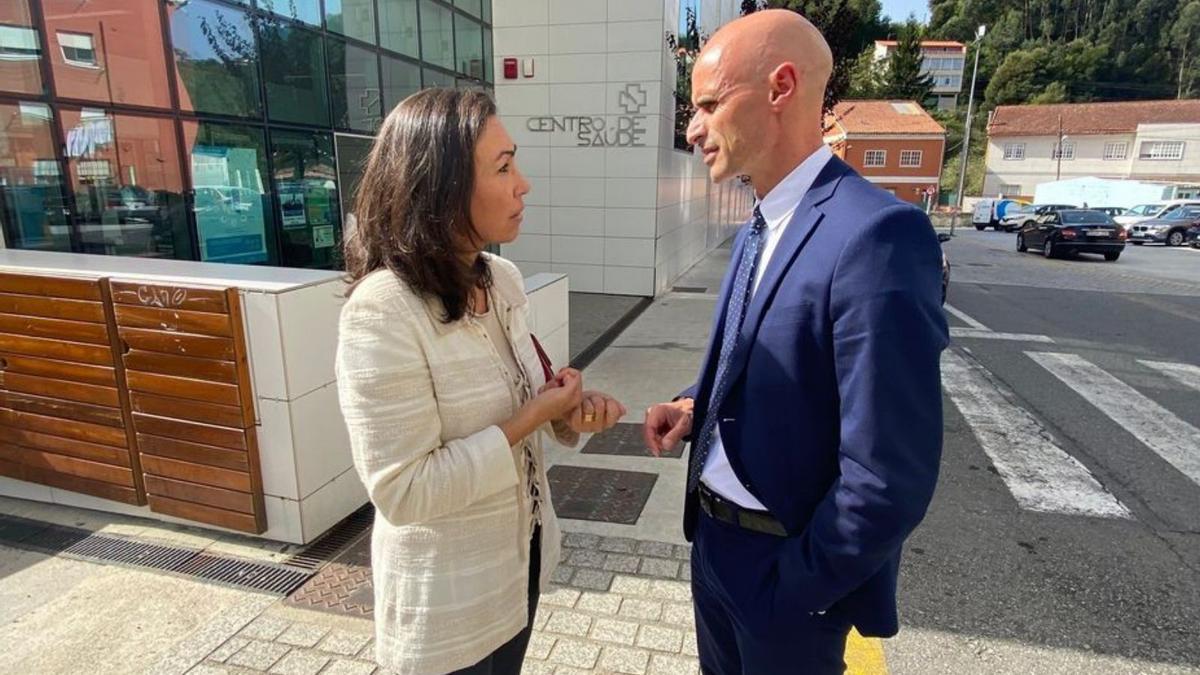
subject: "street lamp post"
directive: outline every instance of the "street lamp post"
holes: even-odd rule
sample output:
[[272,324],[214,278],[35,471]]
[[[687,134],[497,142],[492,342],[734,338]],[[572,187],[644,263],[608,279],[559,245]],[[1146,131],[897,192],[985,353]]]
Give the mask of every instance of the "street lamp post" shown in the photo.
[[960,158],[960,174],[956,193],[957,205],[956,213],[951,221],[951,234],[954,234],[954,226],[962,210],[966,172],[969,152],[969,147],[973,109],[973,99],[976,81],[981,42],[986,32],[986,25],[980,25],[976,32],[974,61],[972,77],[969,93],[968,108],[965,120],[964,136]]

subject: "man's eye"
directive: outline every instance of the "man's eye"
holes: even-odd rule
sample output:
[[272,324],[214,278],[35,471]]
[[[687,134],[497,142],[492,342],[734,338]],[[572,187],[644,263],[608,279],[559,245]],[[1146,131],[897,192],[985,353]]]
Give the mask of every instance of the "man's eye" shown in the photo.
[[500,173],[507,173],[509,170],[509,166],[510,165],[506,164],[500,168]]

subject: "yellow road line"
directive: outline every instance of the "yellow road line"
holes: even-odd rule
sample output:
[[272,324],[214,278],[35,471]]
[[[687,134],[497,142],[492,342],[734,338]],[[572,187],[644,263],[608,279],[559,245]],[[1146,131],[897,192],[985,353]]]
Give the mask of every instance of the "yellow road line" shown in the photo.
[[845,659],[847,666],[847,675],[887,675],[888,671],[882,646],[882,640],[875,638],[863,638],[856,630],[852,630],[848,639],[845,652]]

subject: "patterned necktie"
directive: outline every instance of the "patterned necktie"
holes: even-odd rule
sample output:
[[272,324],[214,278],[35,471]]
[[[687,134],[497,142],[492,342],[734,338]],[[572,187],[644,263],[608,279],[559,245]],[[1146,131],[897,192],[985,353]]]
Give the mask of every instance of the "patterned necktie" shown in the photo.
[[723,333],[712,391],[702,427],[693,446],[693,460],[688,472],[687,493],[697,489],[706,459],[710,451],[721,407],[725,394],[723,382],[744,318],[745,312],[753,287],[754,277],[766,229],[766,222],[757,206],[753,210],[754,219],[745,242],[728,302]]

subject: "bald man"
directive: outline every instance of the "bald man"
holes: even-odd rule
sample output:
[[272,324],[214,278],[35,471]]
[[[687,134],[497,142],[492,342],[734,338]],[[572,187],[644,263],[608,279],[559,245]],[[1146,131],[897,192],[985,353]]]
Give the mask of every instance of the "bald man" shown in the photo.
[[674,401],[648,408],[644,431],[649,447],[656,452],[691,439],[684,522],[685,535],[692,543],[692,581],[701,666],[705,673],[843,673],[845,641],[852,625],[866,636],[891,636],[898,630],[895,594],[902,543],[924,516],[937,480],[942,438],[939,355],[949,342],[940,300],[940,248],[926,215],[866,181],[822,145],[822,102],[832,63],[829,47],[818,31],[797,13],[779,10],[756,13],[726,25],[706,44],[694,67],[692,84],[694,111],[687,140],[699,148],[715,182],[747,174],[758,198],[751,221],[738,232],[698,381]]

